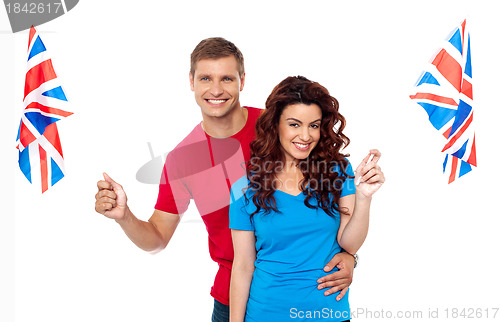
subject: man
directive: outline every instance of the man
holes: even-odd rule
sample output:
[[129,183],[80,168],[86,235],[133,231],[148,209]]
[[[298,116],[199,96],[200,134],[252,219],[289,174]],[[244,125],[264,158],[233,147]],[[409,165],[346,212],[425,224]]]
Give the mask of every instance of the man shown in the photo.
[[[230,186],[245,174],[244,162],[250,159],[249,143],[255,138],[255,122],[261,110],[240,105],[239,96],[245,85],[244,59],[238,48],[232,43],[222,38],[209,38],[200,42],[191,54],[191,69],[189,75],[191,89],[194,93],[196,102],[200,106],[203,120],[168,156],[164,166],[155,210],[148,222],[139,220],[127,206],[127,197],[122,187],[104,173],[105,180],[98,182],[95,207],[96,211],[116,221],[135,244],[143,250],[154,253],[159,252],[167,246],[191,199],[194,200],[207,229],[209,238],[209,251],[212,258],[220,266],[210,294],[215,298],[212,321],[229,321],[229,286],[232,263],[234,257],[230,230],[228,226],[229,218]],[[352,280],[352,272],[354,265],[354,257],[346,253],[336,255],[325,267],[326,273],[336,266],[341,270],[318,280],[318,289],[328,288],[324,296],[343,290],[339,298],[344,295]]]

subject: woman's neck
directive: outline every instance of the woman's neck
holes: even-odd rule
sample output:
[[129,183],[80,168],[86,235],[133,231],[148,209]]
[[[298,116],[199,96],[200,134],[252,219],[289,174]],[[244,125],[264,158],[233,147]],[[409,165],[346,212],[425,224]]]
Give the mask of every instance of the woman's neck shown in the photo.
[[300,182],[304,177],[301,171],[298,166],[298,160],[286,160],[283,165],[283,169],[278,173],[276,173],[276,177],[278,181],[276,189],[292,194],[297,194],[301,192],[299,185]]

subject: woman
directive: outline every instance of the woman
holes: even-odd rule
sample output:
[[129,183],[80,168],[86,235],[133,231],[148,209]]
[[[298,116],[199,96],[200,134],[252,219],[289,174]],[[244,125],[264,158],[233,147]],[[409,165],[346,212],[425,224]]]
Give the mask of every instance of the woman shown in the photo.
[[[384,175],[377,164],[381,153],[373,149],[357,168],[355,177],[350,164],[340,150],[349,144],[349,139],[343,134],[345,119],[338,111],[338,103],[323,86],[300,76],[287,78],[275,87],[266,102],[266,109],[256,122],[256,138],[251,145],[252,156],[246,176],[233,185],[232,192],[235,201],[230,206],[230,223],[235,254],[232,271],[230,294],[230,311],[231,321],[282,321],[313,320],[344,321],[350,319],[348,293],[340,301],[336,301],[337,293],[327,297],[317,287],[317,279],[325,275],[323,267],[333,255],[342,249],[354,255],[363,243],[368,231],[369,210],[372,196],[384,182]],[[373,160],[368,162],[372,154]]]

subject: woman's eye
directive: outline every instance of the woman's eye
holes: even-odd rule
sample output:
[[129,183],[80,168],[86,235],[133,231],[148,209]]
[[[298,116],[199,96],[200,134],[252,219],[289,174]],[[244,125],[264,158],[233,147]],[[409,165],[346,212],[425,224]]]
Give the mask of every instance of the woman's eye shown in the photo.
[[300,126],[296,123],[295,123],[288,124],[292,127],[296,127]]
[[319,125],[317,124],[313,124],[310,126],[314,129],[318,129],[319,127]]

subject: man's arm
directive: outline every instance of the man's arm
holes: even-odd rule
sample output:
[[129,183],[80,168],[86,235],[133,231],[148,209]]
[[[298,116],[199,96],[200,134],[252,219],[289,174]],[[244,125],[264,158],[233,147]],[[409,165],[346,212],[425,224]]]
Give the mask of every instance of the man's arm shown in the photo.
[[132,242],[137,246],[145,251],[152,253],[157,253],[165,248],[168,244],[180,221],[180,215],[173,214],[165,212],[156,209],[148,222],[142,221],[135,217],[131,211],[127,208],[127,215],[125,215],[123,219],[116,221],[121,227]]
[[134,216],[127,204],[127,197],[123,188],[106,174],[104,174],[105,180],[102,180],[97,183],[98,191],[96,195],[95,210],[107,217],[113,219],[119,224],[131,241],[143,250],[153,253],[157,253],[166,247],[176,229],[182,215],[173,214],[165,212],[156,209],[148,222],[143,221]]
[[324,268],[324,272],[330,272],[336,266],[339,270],[331,274],[324,276],[316,281],[321,284],[319,284],[317,289],[321,289],[330,288],[324,291],[324,295],[327,296],[337,292],[341,291],[335,300],[339,301],[346,293],[352,281],[354,269],[355,261],[353,255],[346,252],[342,252],[336,254],[326,265]]

